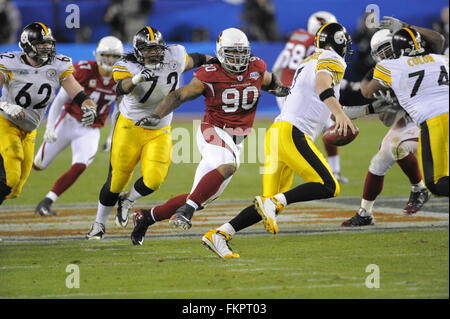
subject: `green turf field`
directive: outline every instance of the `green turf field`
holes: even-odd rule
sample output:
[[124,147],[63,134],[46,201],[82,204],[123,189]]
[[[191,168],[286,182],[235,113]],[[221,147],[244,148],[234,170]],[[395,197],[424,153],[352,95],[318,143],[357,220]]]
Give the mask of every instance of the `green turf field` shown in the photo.
[[[260,224],[234,236],[230,246],[242,256],[235,260],[221,260],[201,245],[201,236],[206,230],[220,225],[248,204],[262,189],[260,170],[263,162],[243,163],[220,200],[242,200],[221,217],[226,202],[212,214],[210,208],[198,213],[196,223],[189,232],[181,234],[164,225],[151,231],[142,247],[133,247],[129,239],[132,225],[123,230],[117,230],[113,223],[114,216],[110,216],[107,227],[107,235],[102,242],[84,241],[83,237],[95,216],[95,207],[100,189],[106,179],[109,154],[99,152],[93,163],[70,189],[57,201],[57,205],[76,207],[80,204],[78,212],[65,213],[60,207],[61,216],[45,218],[34,216],[32,208],[44,197],[59,176],[71,165],[71,153],[69,148],[46,170],[39,172],[33,170],[20,198],[6,201],[0,210],[0,234],[17,229],[23,231],[45,229],[34,237],[21,238],[5,235],[0,246],[0,298],[72,298],[229,299],[252,298],[261,299],[358,298],[449,298],[449,246],[448,215],[439,213],[440,219],[433,219],[425,213],[416,215],[417,224],[406,222],[393,224],[391,219],[398,216],[385,209],[386,217],[373,228],[342,231],[339,225],[343,217],[332,218],[340,208],[329,203],[322,210],[322,218],[329,218],[318,227],[313,219],[316,208],[295,203],[304,210],[299,213],[288,209],[280,219],[280,234],[273,236],[264,232]],[[360,197],[368,165],[388,129],[378,121],[365,119],[356,121],[361,133],[354,142],[340,149],[342,173],[350,179],[350,183],[341,185],[341,197]],[[161,189],[143,200],[147,203],[164,201],[172,196],[190,191],[196,165],[191,163],[178,163],[171,166],[166,180]],[[409,181],[395,165],[386,176],[382,196],[403,196],[405,201],[409,194]],[[379,270],[379,288],[367,288],[364,282],[371,273],[366,271],[366,266],[375,264]],[[76,265],[79,270],[79,288],[67,288],[66,282],[72,273],[65,270],[68,265]],[[192,122],[175,122],[172,129],[185,128],[192,136]],[[71,231],[70,236],[61,239],[45,232],[50,231]],[[256,130],[270,127],[271,120],[256,121]],[[36,149],[41,143],[44,126],[38,130]],[[345,214],[353,214],[357,207],[347,207]],[[101,144],[106,137],[107,129],[103,130]],[[297,177],[293,185],[303,182]],[[322,142],[318,140],[317,145],[323,150]],[[133,181],[139,177],[138,168]],[[263,139],[262,133],[254,137]],[[253,156],[245,151],[246,158]],[[429,205],[429,211],[433,211],[433,205]],[[306,224],[300,221],[306,216]],[[423,217],[429,221],[420,223]]]
[[[128,240],[111,240],[100,242],[73,241],[69,242],[21,244],[11,244],[1,247],[2,257],[0,261],[0,297],[25,298],[179,298],[183,299],[236,298],[292,299],[315,298],[448,298],[449,267],[448,250],[448,231],[402,231],[395,232],[326,234],[265,236],[236,236],[232,241],[232,247],[244,257],[236,260],[221,260],[203,248],[198,238],[146,241],[144,246],[133,247]],[[76,264],[79,268],[79,288],[68,289],[65,284],[69,273],[65,271],[68,264]],[[367,288],[365,284],[367,276],[366,267],[375,263],[379,268],[379,288]]]

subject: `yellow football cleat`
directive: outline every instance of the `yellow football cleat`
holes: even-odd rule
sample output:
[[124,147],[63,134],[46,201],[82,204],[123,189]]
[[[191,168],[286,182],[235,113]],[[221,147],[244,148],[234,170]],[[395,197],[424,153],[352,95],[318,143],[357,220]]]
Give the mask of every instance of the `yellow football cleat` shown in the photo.
[[207,232],[202,238],[202,244],[204,245],[220,257],[226,259],[233,259],[241,257],[237,253],[233,253],[227,242],[231,240],[230,235],[222,231],[216,230],[218,229],[214,229]]
[[259,215],[262,217],[264,225],[267,231],[273,234],[277,234],[279,230],[277,225],[276,218],[276,214],[282,211],[284,207],[275,197],[271,196],[256,196],[254,203],[256,209]]

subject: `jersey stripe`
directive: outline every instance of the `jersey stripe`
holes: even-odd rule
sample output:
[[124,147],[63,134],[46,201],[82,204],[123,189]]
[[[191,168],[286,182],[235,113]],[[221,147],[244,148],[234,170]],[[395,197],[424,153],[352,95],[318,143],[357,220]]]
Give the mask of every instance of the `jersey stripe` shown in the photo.
[[373,78],[377,80],[386,86],[392,86],[392,84],[390,72],[383,68],[380,68],[378,64],[377,64],[374,70],[373,74]]
[[117,69],[122,69],[128,71],[128,68],[124,66],[116,65],[115,64],[112,68],[112,69],[119,68]]
[[126,71],[118,70],[114,70],[113,73],[113,77],[114,81],[115,81],[126,78],[133,77],[133,76],[130,72]]
[[67,77],[72,74],[73,74],[74,70],[73,72],[73,66],[70,66],[72,67],[62,73],[59,79],[60,79],[60,81],[64,80]]

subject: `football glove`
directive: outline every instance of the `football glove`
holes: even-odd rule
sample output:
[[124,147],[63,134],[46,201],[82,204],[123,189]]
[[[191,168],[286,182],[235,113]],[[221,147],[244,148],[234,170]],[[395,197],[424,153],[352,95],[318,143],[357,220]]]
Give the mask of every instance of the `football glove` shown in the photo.
[[290,88],[285,86],[280,86],[275,89],[269,90],[267,92],[274,95],[278,97],[284,97],[290,94]]
[[54,143],[57,139],[57,134],[54,129],[53,127],[47,127],[45,132],[44,135],[44,141],[47,143]]
[[22,107],[18,105],[14,104],[10,104],[6,102],[2,101],[0,103],[0,109],[1,109],[7,114],[15,119],[24,119],[25,117],[25,113]]
[[387,16],[383,16],[384,19],[379,22],[379,28],[384,29],[390,29],[393,34],[404,27],[406,27],[410,26],[406,23],[400,20],[393,17]]
[[111,149],[112,141],[112,137],[110,136],[108,136],[106,140],[102,146],[101,151],[103,152],[107,152]]
[[154,114],[150,114],[152,115],[143,118],[134,123],[137,127],[138,126],[145,128],[152,128],[156,126],[160,123],[161,119],[160,116]]
[[153,78],[153,73],[151,70],[147,69],[144,69],[141,71],[132,78],[132,83],[135,85],[142,82],[149,81]]
[[83,111],[83,115],[81,119],[81,122],[83,126],[89,126],[93,124],[97,115],[96,110],[90,107],[84,106],[82,106],[81,109]]

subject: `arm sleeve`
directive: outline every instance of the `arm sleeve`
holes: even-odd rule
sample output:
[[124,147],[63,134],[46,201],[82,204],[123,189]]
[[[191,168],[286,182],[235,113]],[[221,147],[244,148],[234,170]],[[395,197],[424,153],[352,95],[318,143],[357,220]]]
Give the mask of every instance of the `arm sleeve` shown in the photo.
[[61,88],[59,92],[55,98],[49,110],[47,122],[47,127],[55,127],[58,117],[61,113],[63,106],[70,98],[64,88]]

